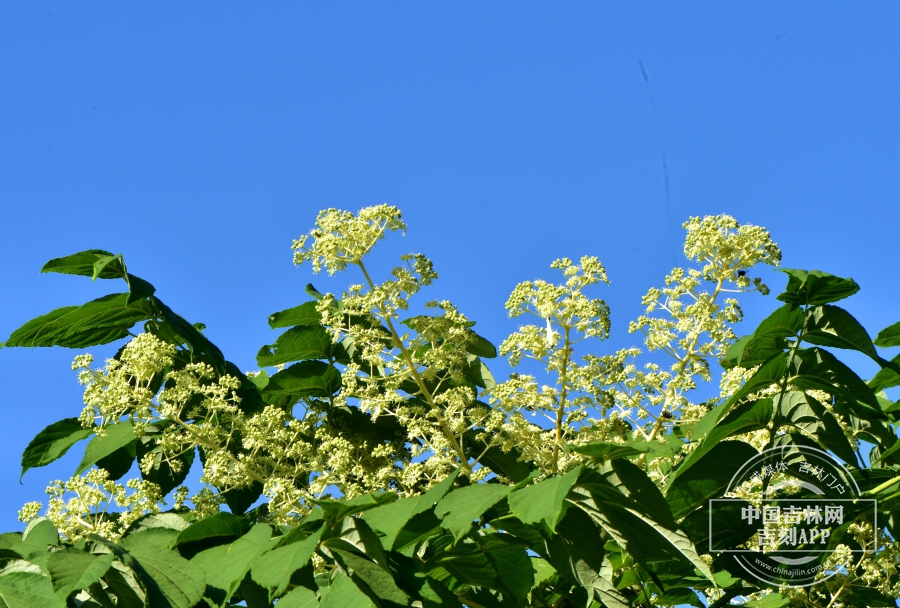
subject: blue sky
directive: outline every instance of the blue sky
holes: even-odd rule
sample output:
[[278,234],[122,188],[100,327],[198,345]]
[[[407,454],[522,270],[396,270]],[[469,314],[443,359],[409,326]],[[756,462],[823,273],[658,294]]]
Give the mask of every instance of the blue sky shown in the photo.
[[[131,271],[155,284],[163,301],[192,321],[203,321],[211,338],[242,368],[251,370],[256,349],[274,339],[265,316],[303,301],[306,282],[335,292],[359,277],[322,278],[291,266],[290,241],[310,229],[318,209],[390,203],[403,209],[410,233],[383,244],[372,267],[384,273],[398,254],[416,250],[431,256],[441,277],[429,297],[451,299],[497,344],[515,327],[502,308],[510,289],[522,279],[554,278],[547,265],[558,256],[597,255],[606,265],[613,285],[595,292],[611,304],[614,327],[609,349],[633,343],[626,323],[640,312],[639,298],[681,259],[682,223],[690,215],[725,213],[770,229],[789,267],[816,268],[857,279],[863,290],[846,305],[873,333],[899,319],[895,237],[900,189],[900,80],[899,5],[890,3],[633,3],[441,2],[97,3],[23,2],[0,6],[0,195],[3,223],[0,335],[55,307],[83,302],[113,291],[111,286],[73,277],[37,274],[45,260],[92,247],[123,253]],[[0,350],[0,400],[6,431],[0,450],[0,529],[16,529],[15,511],[27,500],[42,499],[47,480],[71,475],[79,455],[18,479],[20,453],[41,427],[81,410],[80,392],[69,366],[75,351],[5,349]],[[746,300],[747,332],[775,303],[752,296]],[[670,201],[664,190],[663,154],[669,167]],[[766,272],[774,291],[785,280]]]

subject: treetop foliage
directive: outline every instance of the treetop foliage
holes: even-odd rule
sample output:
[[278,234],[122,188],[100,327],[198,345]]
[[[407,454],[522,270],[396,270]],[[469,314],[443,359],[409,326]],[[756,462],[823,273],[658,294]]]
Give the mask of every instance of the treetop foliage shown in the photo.
[[[532,280],[515,286],[505,309],[524,323],[497,347],[473,329],[475,323],[449,301],[413,301],[438,275],[423,254],[407,254],[393,270],[369,269],[367,255],[388,234],[407,230],[398,208],[382,205],[358,211],[322,210],[313,229],[293,243],[294,262],[356,280],[341,294],[321,293],[308,284],[310,300],[267,317],[278,336],[256,354],[258,370],[242,372],[193,324],[164,304],[151,284],[129,272],[121,255],[92,249],[48,262],[41,271],[123,281],[127,290],[41,315],[11,333],[5,347],[61,346],[79,349],[123,340],[118,353],[98,366],[89,353],[76,356],[72,367],[85,391],[82,413],[48,425],[27,445],[21,472],[48,465],[85,439],[84,456],[71,479],[49,484],[47,505],[32,501],[19,512],[26,530],[0,535],[0,605],[31,607],[189,606],[400,606],[481,608],[675,606],[893,606],[900,589],[895,525],[900,515],[900,444],[896,436],[898,405],[883,392],[900,384],[900,357],[883,358],[878,349],[900,346],[900,322],[872,337],[849,312],[835,304],[860,290],[855,281],[821,272],[789,269],[781,305],[750,334],[739,338],[734,325],[742,319],[738,295],[769,292],[752,268],[780,263],[781,253],[766,230],[722,215],[686,221],[685,267],[675,269],[643,297],[645,313],[629,325],[642,344],[610,353],[599,350],[610,331],[609,306],[593,292],[609,280],[598,258],[559,259],[550,264],[556,281]],[[791,538],[785,526],[759,529],[748,515],[766,512],[770,501],[822,500],[815,479],[788,478],[788,465],[814,471],[809,455],[816,450],[841,460],[848,477],[824,492],[841,503],[841,522],[814,537]],[[759,548],[762,556],[821,546],[825,548],[804,563],[818,572],[806,587],[778,584],[739,565],[733,553]],[[867,383],[838,358],[842,350],[857,350],[876,361],[882,370]],[[518,371],[498,382],[485,361],[503,356]],[[192,468],[202,468],[201,487],[191,490],[183,484]],[[739,477],[761,457],[758,475]],[[136,464],[137,478],[123,481]]]

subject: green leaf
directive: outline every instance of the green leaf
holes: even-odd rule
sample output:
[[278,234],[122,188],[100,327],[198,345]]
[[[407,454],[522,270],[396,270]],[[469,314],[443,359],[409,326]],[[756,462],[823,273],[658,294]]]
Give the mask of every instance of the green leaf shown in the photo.
[[258,557],[251,567],[251,575],[254,581],[268,590],[271,598],[281,595],[287,587],[294,572],[306,566],[319,543],[324,527],[320,529],[299,541],[276,548]]
[[[771,399],[762,399],[744,403],[729,413],[712,428],[701,441],[699,446],[691,453],[673,473],[671,483],[684,474],[706,454],[721,441],[731,436],[756,430],[765,427],[772,418],[774,407]],[[710,414],[717,415],[717,410],[713,410]]]
[[174,544],[175,548],[193,542],[214,540],[219,541],[223,539],[242,536],[249,530],[250,526],[242,517],[226,512],[221,512],[206,518],[202,519],[186,528],[180,532]]
[[778,270],[789,275],[789,280],[784,293],[777,296],[778,300],[803,305],[818,305],[831,303],[850,296],[859,291],[859,287],[853,279],[839,277],[823,272],[815,270],[808,271],[796,269],[779,268]]
[[142,541],[152,529],[124,538],[121,542],[121,547],[127,551],[127,564],[138,574],[145,586],[149,605],[161,608],[191,608],[200,601],[206,588],[205,573],[203,569],[183,558],[175,552]]
[[496,358],[497,354],[496,347],[489,341],[472,330],[466,330],[466,334],[469,339],[466,349],[469,354],[485,358]]
[[60,602],[54,593],[50,577],[32,572],[12,572],[0,576],[0,600],[3,608],[61,608]]
[[581,445],[572,445],[568,446],[570,450],[583,454],[601,462],[621,458],[630,458],[647,453],[652,453],[653,457],[668,457],[674,454],[673,448],[658,441],[629,440],[623,443],[612,443],[600,441],[594,441]]
[[795,303],[789,303],[777,309],[761,322],[753,334],[753,338],[760,338],[767,337],[771,338],[788,337],[793,337],[797,335],[803,327],[803,324],[806,316],[803,309]]
[[[644,517],[651,519],[670,529],[678,529],[666,500],[659,488],[640,467],[625,459],[617,459],[604,463],[599,478],[594,470],[586,469],[580,477],[578,485],[587,489],[598,498],[640,513]],[[603,484],[596,484],[602,478]],[[628,498],[623,502],[622,497]]]
[[896,369],[900,364],[900,355],[898,355],[889,362],[894,365],[889,366],[885,365],[868,383],[869,388],[874,392],[881,391],[885,389],[900,385],[900,374]]
[[280,599],[278,603],[278,608],[319,608],[319,602],[314,592],[304,587],[298,587]]
[[516,483],[528,478],[535,469],[535,465],[523,459],[521,451],[513,446],[508,452],[497,446],[488,446],[482,441],[477,438],[478,433],[473,430],[465,432],[464,439],[466,454],[472,458],[479,458],[479,463],[489,468],[496,473],[505,477]]
[[129,420],[106,426],[106,436],[97,435],[87,445],[84,456],[74,474],[79,475],[86,471],[100,460],[125,447],[135,441],[133,426]]
[[214,601],[217,606],[224,606],[238,588],[254,561],[274,544],[271,539],[272,529],[266,524],[257,524],[248,532],[230,544],[210,548],[195,555],[190,561],[203,569],[206,574],[206,596]]
[[[131,569],[116,561],[103,577],[108,586],[107,590],[111,591],[117,597],[116,608],[145,608],[146,604],[145,599],[146,594],[137,579],[137,574]],[[98,585],[92,585],[91,592],[93,597],[102,597],[103,589]]]
[[467,355],[468,366],[463,369],[463,375],[466,380],[483,389],[489,390],[497,385],[490,371],[481,359],[473,355]]
[[527,595],[534,585],[534,572],[530,558],[525,548],[507,541],[507,535],[499,534],[492,534],[488,535],[484,547],[485,553],[497,572],[498,577],[502,584],[504,590],[508,590],[512,597],[518,601],[520,605],[525,604]]
[[241,488],[233,488],[221,493],[232,514],[243,515],[261,495],[263,490],[263,484],[253,481],[249,486]]
[[26,448],[22,456],[22,477],[29,468],[41,467],[53,462],[64,455],[74,444],[92,434],[92,430],[84,428],[78,418],[68,418],[49,425],[35,436]]
[[889,347],[900,346],[900,321],[880,331],[874,341],[874,345],[881,347]]
[[752,458],[758,455],[758,451],[747,443],[735,441],[723,441],[712,448],[689,470],[675,479],[667,489],[666,498],[674,517],[680,519],[696,509],[706,504],[709,499],[721,496],[734,474]]
[[[211,365],[221,373],[225,371],[225,360],[221,350],[211,342],[193,325],[176,313],[158,298],[152,297],[152,302],[159,314],[160,321],[147,324],[147,330],[166,342],[179,346],[183,345],[188,348],[193,359],[199,359]],[[242,379],[243,374],[238,371],[232,374]]]
[[186,529],[190,524],[189,518],[194,516],[188,512],[182,514],[171,512],[164,512],[162,513],[150,513],[134,521],[125,532],[125,536],[143,530],[157,528],[164,528],[180,532]]
[[475,519],[479,518],[483,513],[510,493],[513,487],[497,484],[478,484],[457,489],[451,492],[440,501],[435,508],[435,515],[442,518],[441,526],[453,534],[457,542],[469,532]]
[[51,272],[56,273],[89,276],[93,279],[99,278],[106,279],[125,278],[126,271],[121,254],[115,255],[107,251],[96,249],[91,249],[60,258],[56,258],[49,261],[42,267],[41,273]]
[[[625,460],[613,461],[622,465],[616,476],[603,483],[587,468],[576,490],[571,493],[568,498],[583,509],[640,563],[649,569],[648,561],[671,558],[691,565],[712,581],[712,574],[707,564],[701,560],[688,537],[678,528],[665,501],[652,481],[636,466]],[[623,486],[627,494],[623,495],[616,485]],[[642,474],[643,478],[638,477],[634,470]]]
[[321,321],[321,317],[316,309],[317,301],[309,301],[299,306],[275,313],[268,317],[268,323],[272,329],[297,326],[319,326]]
[[515,491],[508,495],[508,504],[511,512],[521,521],[526,524],[542,524],[548,537],[552,535],[564,512],[563,507],[566,496],[571,488],[576,483],[582,467],[578,467],[561,476],[557,475]]
[[350,573],[351,577],[360,579],[377,599],[381,601],[392,602],[401,606],[409,605],[409,597],[397,585],[389,570],[355,552],[334,548],[331,552],[342,568]]
[[49,554],[47,560],[47,569],[52,580],[54,590],[58,598],[64,602],[69,595],[75,591],[85,589],[100,579],[110,567],[115,556],[111,553],[100,555],[93,555],[84,551],[71,548],[66,548]]
[[260,367],[269,367],[296,361],[323,359],[345,359],[346,355],[342,346],[333,343],[330,334],[320,325],[310,327],[293,327],[279,336],[274,344],[263,346],[256,355],[257,362]]
[[603,575],[605,554],[603,544],[597,541],[602,538],[602,533],[593,520],[581,508],[568,509],[557,527],[557,533],[546,542],[546,549],[548,561],[561,576],[584,589],[590,599],[597,593],[607,607],[624,608],[630,606],[630,602],[617,591],[612,581],[605,579]]
[[20,542],[11,545],[11,549],[26,558],[35,554],[46,553],[49,547],[55,547],[59,545],[59,535],[56,527],[50,520],[45,517],[39,517],[29,522],[22,537]]
[[810,395],[797,391],[789,391],[782,395],[777,395],[774,399],[776,415],[775,420],[775,431],[783,424],[789,424],[816,438],[822,447],[831,451],[846,462],[854,466],[858,466],[855,450],[845,434],[843,429],[833,414],[814,398]]
[[397,495],[392,492],[380,491],[358,496],[347,500],[341,500],[321,499],[314,501],[324,511],[324,519],[330,523],[338,522],[348,516],[366,511],[392,502],[397,499]]
[[97,467],[106,471],[110,480],[115,481],[121,478],[130,470],[135,459],[137,439],[129,443],[96,462]]
[[[158,442],[153,436],[146,435],[136,442],[136,457],[141,463],[148,454],[152,458],[153,464],[149,470],[140,469],[142,479],[158,484],[163,497],[183,483],[191,469],[195,456],[195,451],[192,449],[177,456],[164,458],[161,447]],[[173,471],[172,461],[180,462],[182,468],[177,472]]]
[[77,307],[67,307],[53,311],[30,321],[15,331],[6,342],[6,346],[44,347],[57,346],[76,348],[105,344],[129,335],[128,329],[138,322],[152,318],[150,304],[145,300],[129,301],[130,293],[108,295]]
[[856,416],[865,419],[885,419],[876,395],[856,373],[827,351],[817,348],[798,350],[799,356],[795,358],[795,370],[789,379],[789,383],[797,388],[822,390],[833,395],[844,397]]
[[859,322],[845,310],[836,306],[824,305],[810,309],[810,318],[806,331],[803,335],[803,341],[822,346],[858,350],[878,362],[881,360],[869,335]]
[[654,604],[661,606],[695,606],[699,608],[706,608],[694,591],[686,587],[672,587],[666,589],[664,593],[654,598]]
[[741,509],[751,506],[748,502],[741,500],[728,500],[709,504],[691,513],[681,521],[681,525],[701,553],[709,553],[740,547],[757,532],[756,527],[741,516]]
[[350,578],[342,574],[338,573],[334,575],[329,586],[322,590],[322,594],[320,608],[376,608],[376,606],[354,583]]
[[[877,589],[856,583],[848,586],[851,595],[847,599],[852,603],[850,605],[872,607],[897,607],[896,599],[882,593]],[[781,605],[788,605],[786,603]]]
[[307,397],[330,397],[341,388],[341,375],[337,369],[322,361],[304,361],[290,366],[270,377],[269,382],[263,392],[265,397],[287,395],[294,398]]
[[778,593],[770,593],[757,600],[752,600],[741,605],[749,608],[781,608],[790,604],[790,600]]
[[363,519],[374,529],[384,534],[382,541],[385,549],[391,549],[398,535],[405,525],[415,516],[432,508],[452,487],[459,473],[459,468],[438,484],[421,495],[402,499],[394,502],[371,509],[363,515]]

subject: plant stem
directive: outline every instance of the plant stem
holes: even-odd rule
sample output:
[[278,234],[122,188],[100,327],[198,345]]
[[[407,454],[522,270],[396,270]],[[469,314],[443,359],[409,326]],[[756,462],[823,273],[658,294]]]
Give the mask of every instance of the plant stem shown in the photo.
[[[679,359],[679,363],[673,376],[673,380],[683,374],[688,364],[692,359],[694,355],[693,351],[696,347],[702,333],[703,329],[697,329],[692,337],[683,359]],[[666,413],[670,402],[675,397],[675,389],[672,381],[670,381],[669,388],[667,389],[660,416],[656,421],[647,441],[653,441],[661,429],[665,418],[662,414]],[[722,289],[724,282],[724,278],[719,278],[710,301],[711,304],[715,302]],[[642,467],[646,458],[646,453],[640,456],[636,462],[637,466]]]
[[563,355],[562,368],[560,372],[560,381],[561,385],[560,400],[556,413],[555,438],[551,463],[551,471],[555,474],[558,470],[558,458],[559,450],[562,440],[562,430],[565,414],[565,406],[567,395],[567,370],[569,359],[570,333],[570,328],[564,325],[565,337],[563,348]]
[[[415,381],[437,419],[445,436],[458,456],[461,464],[469,474],[472,470],[464,451],[446,421],[440,413],[440,409],[435,402],[433,396],[425,384],[415,365],[409,352],[403,343],[395,327],[382,302],[378,302],[378,306],[382,317],[387,324],[394,344],[400,351],[403,358]],[[374,291],[375,287],[373,282],[365,267],[364,262],[360,259],[355,261],[360,268],[369,286],[370,290]]]

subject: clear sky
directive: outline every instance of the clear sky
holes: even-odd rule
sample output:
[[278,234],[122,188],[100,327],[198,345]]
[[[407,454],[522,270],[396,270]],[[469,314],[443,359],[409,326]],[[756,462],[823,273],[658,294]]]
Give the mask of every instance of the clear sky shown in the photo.
[[[304,301],[305,283],[336,292],[359,277],[323,278],[291,266],[290,241],[310,229],[318,209],[390,203],[403,209],[410,233],[383,244],[373,266],[382,273],[399,253],[418,250],[432,257],[441,276],[429,297],[451,299],[497,344],[514,328],[502,305],[518,280],[553,277],[547,266],[557,256],[599,255],[613,284],[595,292],[613,307],[611,349],[632,343],[626,323],[640,312],[640,297],[680,260],[681,224],[690,215],[725,213],[770,229],[789,267],[816,268],[857,279],[863,290],[846,304],[873,333],[900,319],[896,235],[900,189],[900,44],[898,3],[357,2],[199,2],[7,2],[0,5],[0,201],[2,205],[0,340],[37,314],[104,295],[118,287],[77,277],[37,274],[44,261],[91,247],[124,254],[130,271],[153,282],[162,300],[191,321],[205,322],[208,334],[242,369],[253,369],[256,350],[274,339],[265,316]],[[4,427],[0,451],[0,530],[18,529],[14,513],[25,501],[41,499],[48,479],[69,477],[81,455],[30,472],[19,486],[19,455],[35,433],[53,421],[80,413],[82,398],[69,364],[76,352],[59,349],[4,349],[0,351],[0,398]],[[746,299],[746,332],[776,303],[758,296]],[[775,291],[785,279],[765,273]],[[667,160],[670,194],[667,202],[663,156]],[[494,362],[496,376],[509,371]],[[98,359],[115,351],[99,348]]]

